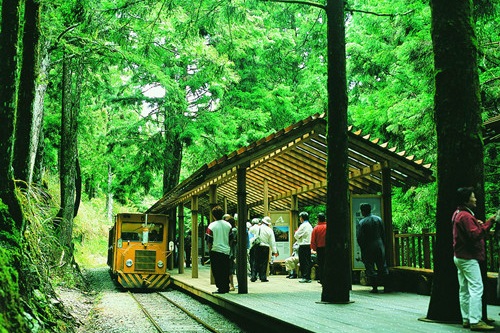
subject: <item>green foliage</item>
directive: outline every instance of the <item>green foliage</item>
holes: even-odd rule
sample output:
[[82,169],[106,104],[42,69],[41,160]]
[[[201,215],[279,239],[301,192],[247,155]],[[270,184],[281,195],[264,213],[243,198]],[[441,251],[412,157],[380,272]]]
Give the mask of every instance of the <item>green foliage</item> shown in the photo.
[[[83,83],[82,106],[79,122],[79,154],[87,199],[98,198],[108,191],[108,171],[112,176],[111,191],[118,203],[145,210],[144,196],[159,198],[163,193],[163,175],[180,173],[181,181],[202,165],[313,114],[327,112],[326,16],[322,9],[297,4],[255,1],[201,1],[175,0],[165,3],[147,0],[139,2],[96,0],[65,2],[58,0],[47,5],[42,17],[45,35],[50,44],[52,64],[45,114],[45,160],[47,168],[54,175],[57,171],[60,117],[61,72],[60,63],[63,49],[76,55],[84,55],[87,74]],[[349,94],[349,123],[401,150],[436,166],[436,139],[433,115],[434,76],[429,4],[421,1],[378,1],[352,0],[347,2],[346,33],[347,71]],[[498,114],[500,90],[497,29],[500,23],[497,2],[475,0],[482,88],[482,100],[486,117]],[[435,186],[424,190],[404,189],[394,197],[395,222],[398,226],[407,223],[403,211],[416,208],[426,214],[433,205]],[[486,177],[487,207],[497,207],[495,196],[499,180],[492,169]],[[491,165],[499,164],[496,156],[486,162]],[[181,171],[176,160],[182,156]],[[415,198],[425,201],[419,204],[412,203]]]
[[[0,231],[0,298],[3,300],[0,303],[0,332],[19,332],[27,330],[27,324],[22,315],[23,310],[20,303],[18,272],[18,268],[21,256],[20,248],[12,246],[17,242],[12,242],[10,234],[6,234],[4,231]],[[12,219],[8,211],[8,207],[0,200],[0,219],[5,223]]]
[[16,254],[11,250],[7,250],[2,246],[0,249],[0,294],[2,301],[0,304],[0,332],[4,333],[11,332],[19,332],[27,330],[27,325],[23,319],[20,306],[19,308],[20,301],[17,270],[13,268],[13,258]]
[[436,163],[436,143],[432,110],[433,100],[433,69],[432,46],[430,38],[430,10],[427,4],[417,1],[407,2],[377,1],[376,3],[352,5],[357,9],[380,13],[391,13],[395,16],[377,16],[354,12],[349,21],[346,32],[350,96],[349,116],[356,128],[363,128],[365,132],[388,141],[401,149],[407,149],[417,156],[426,156],[426,162]]
[[405,190],[400,188],[394,189],[392,197],[393,211],[393,227],[403,233],[421,233],[423,228],[428,228],[431,232],[435,231],[436,201],[436,191],[437,183],[424,186],[414,187]]
[[[75,259],[82,267],[89,268],[106,266],[108,241],[108,233],[113,223],[106,220],[106,213],[104,210],[105,204],[103,198],[96,198],[91,200],[86,200],[82,202],[78,216],[75,219],[74,237],[75,247]],[[138,208],[127,206],[115,205],[115,213],[136,212]]]

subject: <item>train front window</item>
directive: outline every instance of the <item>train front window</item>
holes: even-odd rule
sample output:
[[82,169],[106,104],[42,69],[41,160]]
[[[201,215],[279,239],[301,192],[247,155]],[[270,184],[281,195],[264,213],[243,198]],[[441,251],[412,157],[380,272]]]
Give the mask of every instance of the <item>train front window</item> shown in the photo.
[[126,223],[122,223],[121,233],[121,237],[123,241],[133,241],[140,242],[142,239],[142,223],[138,222],[124,222]]
[[[143,241],[144,234],[143,222],[122,222],[121,239],[124,241],[139,242]],[[148,224],[148,242],[163,242],[163,225],[159,224]]]

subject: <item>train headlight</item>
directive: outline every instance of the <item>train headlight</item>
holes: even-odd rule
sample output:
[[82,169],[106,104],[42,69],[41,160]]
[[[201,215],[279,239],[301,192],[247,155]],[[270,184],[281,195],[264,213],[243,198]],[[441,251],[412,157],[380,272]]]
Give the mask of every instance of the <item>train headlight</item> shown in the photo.
[[125,263],[127,267],[131,267],[133,264],[133,263],[132,259],[130,259],[126,260],[126,263]]
[[158,267],[161,268],[165,265],[164,264],[162,260],[159,260],[157,264]]

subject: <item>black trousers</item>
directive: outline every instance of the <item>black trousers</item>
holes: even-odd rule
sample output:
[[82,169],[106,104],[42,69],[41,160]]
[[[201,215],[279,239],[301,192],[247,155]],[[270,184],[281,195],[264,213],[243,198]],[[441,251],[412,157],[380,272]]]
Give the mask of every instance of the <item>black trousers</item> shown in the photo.
[[267,268],[269,260],[269,246],[254,246],[254,269],[252,270],[251,279],[257,279],[257,273],[260,280],[267,280]]
[[311,252],[310,245],[308,244],[306,245],[300,245],[298,250],[299,260],[301,275],[302,278],[309,280],[311,279],[311,268],[312,264],[311,259]]
[[324,272],[325,248],[323,247],[318,247],[316,250],[317,255],[317,259],[318,269],[316,273],[316,279],[320,281],[321,283],[322,278],[323,270]]
[[229,292],[229,255],[214,251],[210,251],[210,261],[211,265],[212,273],[214,277],[216,287],[218,288],[217,292]]

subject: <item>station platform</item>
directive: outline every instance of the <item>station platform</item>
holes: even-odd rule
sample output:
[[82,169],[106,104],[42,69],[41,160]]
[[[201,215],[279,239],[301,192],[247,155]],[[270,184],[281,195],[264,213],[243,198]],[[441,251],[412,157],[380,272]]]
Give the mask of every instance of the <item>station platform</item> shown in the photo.
[[[352,285],[349,304],[327,304],[321,303],[322,286],[316,280],[309,283],[298,283],[299,279],[287,279],[285,275],[268,275],[269,282],[248,282],[248,294],[238,294],[238,290],[225,294],[212,294],[216,289],[215,285],[210,283],[210,266],[206,265],[198,267],[198,278],[192,278],[191,268],[185,268],[184,274],[179,274],[178,270],[170,271],[172,282],[176,287],[245,318],[266,324],[264,333],[271,332],[371,332],[393,332],[397,333],[412,332],[465,332],[460,324],[448,324],[431,322],[423,320],[427,313],[430,297],[411,293],[396,292],[372,294],[368,286]],[[500,331],[500,306],[488,305],[488,316],[495,320],[496,331]]]

